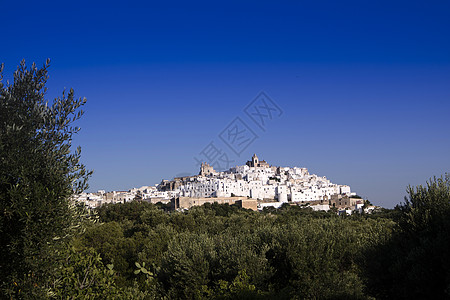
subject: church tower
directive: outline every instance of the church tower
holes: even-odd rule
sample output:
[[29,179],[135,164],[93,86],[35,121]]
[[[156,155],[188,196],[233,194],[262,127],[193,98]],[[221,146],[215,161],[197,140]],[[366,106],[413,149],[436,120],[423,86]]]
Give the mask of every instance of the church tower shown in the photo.
[[259,163],[259,160],[257,156],[256,155],[255,153],[252,157],[252,165],[253,167],[257,167]]

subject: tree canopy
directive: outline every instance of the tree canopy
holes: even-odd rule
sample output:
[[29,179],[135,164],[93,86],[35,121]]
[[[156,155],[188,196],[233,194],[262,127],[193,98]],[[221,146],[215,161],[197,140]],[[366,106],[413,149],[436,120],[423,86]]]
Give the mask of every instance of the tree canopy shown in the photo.
[[0,277],[6,282],[17,281],[29,276],[33,277],[32,281],[36,283],[47,274],[49,245],[67,236],[75,223],[73,212],[74,208],[69,199],[73,193],[83,190],[86,186],[86,180],[90,174],[80,162],[81,148],[72,149],[72,138],[80,129],[72,124],[84,114],[81,108],[87,99],[75,99],[73,90],[64,91],[60,97],[51,102],[46,99],[49,59],[43,67],[39,69],[34,63],[29,69],[23,60],[15,72],[12,84],[3,80],[3,64],[0,69],[0,237],[2,243],[0,250]]

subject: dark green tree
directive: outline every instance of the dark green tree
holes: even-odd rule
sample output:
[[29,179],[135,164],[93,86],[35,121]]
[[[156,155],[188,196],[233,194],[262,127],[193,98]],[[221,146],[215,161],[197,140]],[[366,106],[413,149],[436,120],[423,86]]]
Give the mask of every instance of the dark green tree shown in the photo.
[[80,107],[86,103],[85,99],[75,99],[73,89],[51,102],[46,99],[49,59],[41,69],[34,64],[29,68],[26,67],[25,61],[21,62],[14,74],[13,83],[3,82],[3,64],[0,69],[0,248],[0,276],[3,286],[22,284],[39,287],[52,268],[50,256],[52,252],[50,248],[64,240],[71,233],[76,221],[73,216],[74,207],[70,199],[73,194],[81,191],[87,187],[87,179],[91,173],[80,162],[81,149],[72,150],[72,138],[80,129],[72,124],[84,114]]
[[408,187],[408,196],[403,204],[397,206],[395,219],[398,219],[398,227],[392,238],[367,252],[367,264],[364,268],[368,278],[368,289],[370,293],[378,298],[395,299],[448,299],[450,295],[450,241],[449,237],[450,227],[450,177],[448,175],[438,178],[433,178],[427,182],[426,186]]

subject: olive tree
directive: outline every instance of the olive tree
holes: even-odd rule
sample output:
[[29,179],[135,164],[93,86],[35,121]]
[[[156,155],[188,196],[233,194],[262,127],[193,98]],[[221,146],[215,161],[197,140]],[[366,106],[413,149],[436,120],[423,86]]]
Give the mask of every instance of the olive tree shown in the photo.
[[72,124],[84,114],[81,108],[86,102],[84,98],[75,99],[73,90],[63,92],[62,96],[50,102],[46,99],[49,59],[40,69],[34,64],[28,68],[23,60],[14,73],[13,83],[3,81],[3,63],[0,68],[0,242],[0,276],[3,286],[16,285],[18,281],[23,280],[34,286],[39,285],[40,278],[44,278],[51,267],[49,256],[52,251],[48,248],[63,240],[69,234],[74,223],[73,205],[70,199],[73,194],[81,191],[87,187],[87,179],[91,173],[80,162],[81,148],[72,149],[72,138],[80,129]]
[[367,279],[368,292],[378,299],[448,299],[450,295],[450,240],[449,236],[450,228],[450,177],[447,173],[445,176],[431,178],[426,184],[415,187],[411,186],[407,188],[408,195],[403,203],[396,207],[398,223],[391,239],[368,250],[366,264],[363,269],[366,274]]

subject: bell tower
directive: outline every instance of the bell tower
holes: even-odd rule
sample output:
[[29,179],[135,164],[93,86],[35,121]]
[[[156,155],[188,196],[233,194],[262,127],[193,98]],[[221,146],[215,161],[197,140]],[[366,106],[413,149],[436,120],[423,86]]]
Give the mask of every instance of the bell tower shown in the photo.
[[256,155],[255,153],[252,157],[252,165],[253,167],[257,167],[259,163],[259,160],[257,156]]

